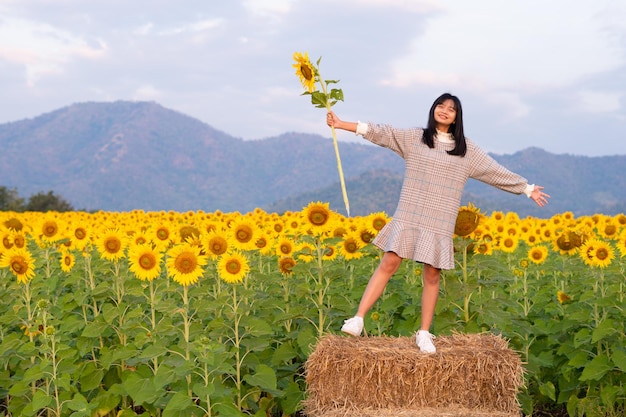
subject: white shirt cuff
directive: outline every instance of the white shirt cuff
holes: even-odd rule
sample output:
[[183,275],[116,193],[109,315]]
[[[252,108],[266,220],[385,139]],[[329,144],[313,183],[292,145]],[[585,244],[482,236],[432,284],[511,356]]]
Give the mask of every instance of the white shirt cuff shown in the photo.
[[524,194],[529,198],[530,198],[535,186],[534,184],[527,184],[525,191],[524,189]]
[[356,135],[360,135],[363,136],[367,133],[368,129],[368,125],[367,123],[363,123],[359,121],[358,123],[357,121],[357,127],[355,133]]

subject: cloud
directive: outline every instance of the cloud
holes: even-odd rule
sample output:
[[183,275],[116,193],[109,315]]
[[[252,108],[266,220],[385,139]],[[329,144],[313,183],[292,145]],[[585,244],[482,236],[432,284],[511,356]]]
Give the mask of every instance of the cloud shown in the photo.
[[75,58],[97,59],[106,53],[107,47],[103,41],[96,41],[95,46],[68,31],[58,28],[46,23],[18,18],[5,18],[0,24],[0,38],[4,39],[0,49],[0,57],[10,62],[20,64],[25,67],[26,84],[31,87],[43,76],[47,74],[57,74],[63,72],[64,65],[69,61]]
[[557,1],[545,2],[536,0],[503,2],[495,0],[471,1],[455,0],[444,3],[448,6],[444,12],[432,16],[424,33],[412,39],[410,52],[392,62],[387,84],[402,87],[412,83],[424,83],[458,85],[490,86],[494,88],[540,88],[570,84],[589,74],[615,69],[625,62],[622,46],[616,39],[615,26],[608,30],[606,23],[597,12],[599,4],[585,1]]

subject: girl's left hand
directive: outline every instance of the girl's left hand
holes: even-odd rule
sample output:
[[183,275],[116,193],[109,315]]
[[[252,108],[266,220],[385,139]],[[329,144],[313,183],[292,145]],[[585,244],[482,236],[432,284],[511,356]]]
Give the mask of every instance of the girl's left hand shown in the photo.
[[535,185],[533,190],[531,194],[531,198],[538,206],[542,207],[548,204],[548,199],[551,196],[547,194],[542,191],[544,188],[543,186],[539,186]]

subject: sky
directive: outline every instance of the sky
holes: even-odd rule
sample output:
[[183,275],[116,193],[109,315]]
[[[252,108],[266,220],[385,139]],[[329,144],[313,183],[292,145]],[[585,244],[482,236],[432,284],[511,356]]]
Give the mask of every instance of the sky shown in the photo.
[[[392,124],[396,127],[425,126],[431,103],[444,91],[458,96],[463,104],[465,134],[488,152],[507,155],[535,146],[552,153],[591,156],[626,155],[626,1],[622,0],[307,0],[0,0],[0,124],[27,119],[80,102],[151,101],[198,119],[227,134],[247,140],[273,137],[290,132],[312,133],[332,137],[325,123],[325,110],[312,107],[292,67],[294,52],[306,52],[314,63],[321,58],[319,70],[324,79],[335,80],[346,98],[333,108],[342,120]],[[364,141],[351,133],[338,131],[338,141]]]

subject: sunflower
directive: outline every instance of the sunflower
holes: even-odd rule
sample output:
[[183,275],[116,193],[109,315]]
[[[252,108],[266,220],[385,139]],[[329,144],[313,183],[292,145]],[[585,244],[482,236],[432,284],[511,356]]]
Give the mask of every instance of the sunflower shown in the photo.
[[553,240],[553,248],[561,254],[570,254],[576,252],[583,242],[583,236],[577,231],[568,229],[563,231],[560,235]]
[[605,218],[603,222],[597,226],[598,231],[601,236],[607,239],[611,239],[615,238],[618,234],[619,230],[617,222],[610,218]]
[[229,240],[225,232],[219,232],[215,231],[210,233],[203,237],[202,246],[205,252],[210,258],[215,259],[227,252],[229,248]]
[[258,231],[256,225],[252,222],[244,219],[240,219],[231,223],[230,233],[232,237],[229,241],[232,242],[233,247],[239,250],[252,250],[256,248],[255,244],[256,242],[256,235],[258,235]]
[[571,300],[570,296],[569,296],[565,293],[563,291],[559,290],[558,292],[557,290],[557,299],[560,304],[563,304]]
[[477,254],[488,255],[492,255],[493,253],[493,247],[490,241],[482,240],[478,242],[474,245],[473,253]]
[[528,259],[532,262],[538,265],[544,263],[548,256],[548,249],[544,246],[540,245],[536,245],[531,248],[528,252]]
[[366,223],[370,231],[373,235],[377,235],[382,229],[389,221],[389,217],[386,213],[381,211],[382,212],[377,212],[369,214],[366,219]]
[[21,231],[13,231],[11,232],[11,236],[13,243],[14,246],[18,248],[24,248],[26,245],[26,236],[24,232],[20,230]]
[[590,266],[603,268],[609,265],[614,257],[614,252],[609,244],[600,239],[592,238],[587,241],[581,248],[580,255],[585,263]]
[[0,267],[9,268],[13,274],[17,277],[18,282],[26,284],[35,274],[34,270],[35,266],[34,258],[32,256],[29,251],[24,248],[13,247],[2,254],[0,258]]
[[292,275],[293,271],[292,270],[295,265],[296,265],[296,260],[289,256],[288,257],[284,257],[280,258],[278,262],[279,270],[283,275]]
[[359,237],[365,246],[366,245],[372,243],[376,235],[376,234],[371,231],[370,228],[365,225],[363,225],[359,230],[358,228],[358,233]]
[[333,213],[329,208],[329,203],[315,202],[311,202],[303,211],[302,216],[306,223],[306,227],[311,230],[312,234],[318,236],[323,234],[328,231],[333,219]]
[[345,260],[357,259],[361,258],[364,254],[359,250],[363,247],[363,243],[358,234],[351,232],[344,236],[343,240],[338,244],[339,252]]
[[203,272],[202,266],[206,265],[207,261],[207,257],[199,253],[201,249],[197,246],[192,245],[188,243],[180,243],[168,250],[166,263],[168,274],[173,280],[184,286],[196,283]]
[[63,272],[67,273],[71,272],[71,271],[75,265],[75,257],[73,253],[69,251],[61,251],[60,267]]
[[307,92],[311,93],[316,91],[315,85],[316,81],[316,71],[310,60],[307,52],[301,53],[297,52],[292,56],[295,62],[292,66],[296,69],[296,75],[299,77],[300,81]]
[[470,203],[468,205],[459,208],[454,231],[455,235],[462,237],[468,236],[477,228],[480,223],[481,217],[480,210]]
[[255,247],[259,252],[260,254],[265,255],[271,255],[274,250],[274,239],[271,235],[266,232],[262,231],[257,237],[255,241]]
[[503,212],[501,211],[493,211],[490,217],[490,219],[495,221],[496,222],[500,222],[504,220],[505,216]]
[[3,249],[7,250],[12,248],[14,245],[12,237],[12,233],[10,230],[6,230],[2,235],[2,245]]
[[144,243],[142,244],[132,244],[129,248],[128,252],[129,270],[134,273],[136,277],[143,281],[145,280],[150,281],[159,276],[161,272],[162,253],[154,249],[151,244]]
[[242,254],[236,251],[231,252],[221,256],[218,262],[218,275],[225,282],[234,284],[242,282],[244,278],[250,269],[248,259]]
[[502,251],[506,253],[511,253],[515,252],[519,245],[519,240],[517,237],[513,236],[507,236],[502,239],[501,240],[499,245],[498,248]]
[[117,261],[124,257],[124,251],[127,245],[128,239],[127,235],[118,229],[107,229],[96,237],[95,245],[102,258],[112,261]]
[[287,256],[291,256],[295,249],[295,245],[294,241],[287,237],[279,238],[275,247],[275,253],[280,257]]
[[89,229],[85,226],[81,225],[77,225],[69,229],[69,237],[71,241],[72,246],[78,250],[82,251],[90,242],[91,236]]
[[169,247],[173,242],[171,230],[168,225],[163,223],[152,227],[148,230],[148,235],[150,239],[158,248],[165,249]]

